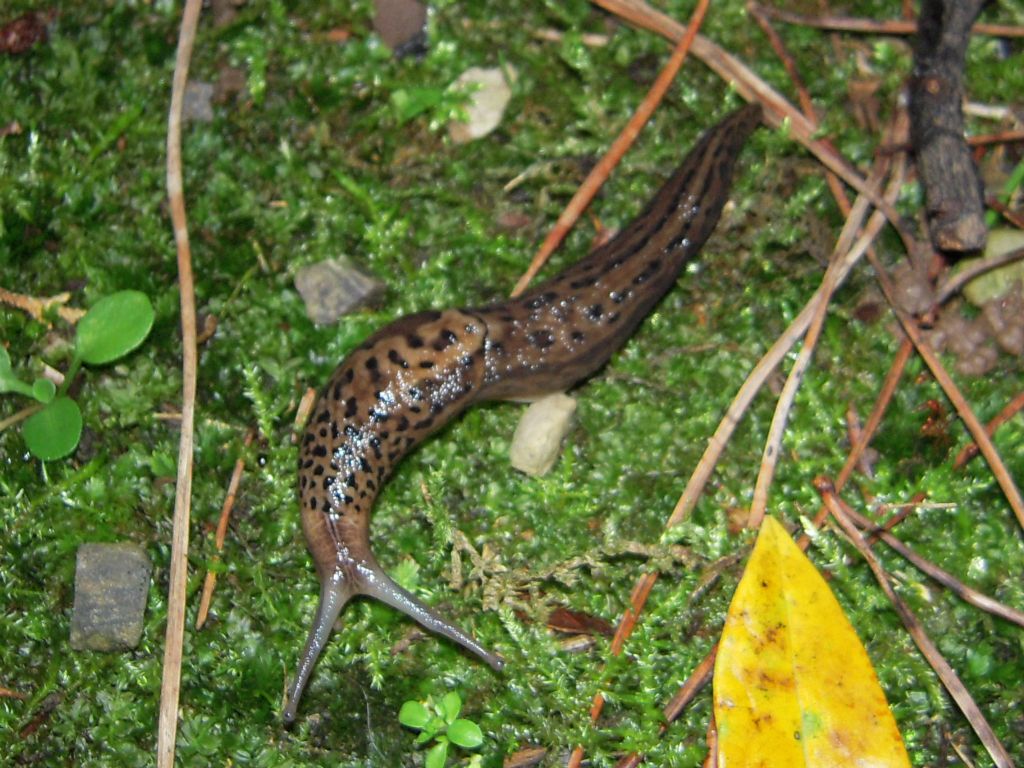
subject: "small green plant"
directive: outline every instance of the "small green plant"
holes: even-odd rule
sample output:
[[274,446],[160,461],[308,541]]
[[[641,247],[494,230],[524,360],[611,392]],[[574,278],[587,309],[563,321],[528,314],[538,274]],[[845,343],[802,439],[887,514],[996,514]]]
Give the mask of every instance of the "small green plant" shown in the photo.
[[[418,746],[432,741],[437,742],[427,751],[424,768],[443,768],[446,764],[450,743],[469,751],[477,748],[483,743],[483,735],[478,725],[467,719],[458,718],[462,705],[461,697],[456,692],[449,692],[439,702],[430,697],[424,702],[412,700],[404,702],[399,714],[400,724],[421,732],[415,741]],[[466,764],[470,768],[479,768],[482,759],[480,755],[472,755]]]
[[120,358],[140,345],[152,328],[155,313],[148,297],[142,292],[127,290],[102,298],[78,321],[72,360],[59,389],[51,380],[39,378],[29,384],[15,376],[8,351],[0,344],[0,393],[11,392],[29,396],[44,406],[25,421],[22,433],[29,451],[38,458],[44,460],[58,459],[70,454],[77,446],[82,432],[82,415],[78,404],[66,394],[82,364],[103,365]]

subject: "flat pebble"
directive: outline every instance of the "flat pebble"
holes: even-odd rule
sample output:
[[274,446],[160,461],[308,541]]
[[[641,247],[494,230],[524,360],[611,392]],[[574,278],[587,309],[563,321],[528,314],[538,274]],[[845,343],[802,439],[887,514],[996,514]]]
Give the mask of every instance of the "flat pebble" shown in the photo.
[[143,628],[143,619],[152,569],[152,565],[146,553],[140,546],[130,543],[86,543],[78,547],[70,642],[73,649],[109,651],[132,649],[139,644]]
[[343,256],[304,267],[297,272],[294,280],[296,288],[303,299],[309,318],[315,323],[322,325],[333,323],[340,317],[373,300],[384,290],[384,284],[375,278],[359,270],[348,258]]

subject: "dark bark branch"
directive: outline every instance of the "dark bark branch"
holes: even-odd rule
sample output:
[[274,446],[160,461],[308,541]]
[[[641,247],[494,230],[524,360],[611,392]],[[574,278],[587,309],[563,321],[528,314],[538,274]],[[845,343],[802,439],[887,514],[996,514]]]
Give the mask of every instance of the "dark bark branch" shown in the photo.
[[963,74],[966,48],[972,24],[987,0],[923,0],[919,19],[910,99],[911,137],[916,152],[918,172],[924,186],[927,218],[932,243],[937,249],[947,251],[972,251],[984,247],[987,232],[984,221],[983,188],[966,142],[962,104],[964,96]]

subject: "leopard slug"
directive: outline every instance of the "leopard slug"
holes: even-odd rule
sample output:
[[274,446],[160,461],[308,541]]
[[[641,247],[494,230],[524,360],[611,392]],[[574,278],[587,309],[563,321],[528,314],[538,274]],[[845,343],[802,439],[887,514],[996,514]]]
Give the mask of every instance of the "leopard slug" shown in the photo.
[[315,617],[283,715],[286,724],[294,720],[302,691],[344,605],[357,594],[377,598],[410,616],[429,630],[449,638],[500,671],[504,661],[394,582],[377,563],[369,542],[370,514],[375,498],[401,458],[471,404],[494,399],[525,400],[566,389],[599,369],[675,282],[685,263],[698,251],[715,227],[729,190],[735,158],[760,119],[760,108],[751,105],[734,112],[702,137],[681,165],[637,218],[616,237],[558,275],[520,297],[480,308],[422,312],[401,318],[378,330],[335,369],[315,406],[301,443],[298,476],[303,530],[317,570],[321,591]]

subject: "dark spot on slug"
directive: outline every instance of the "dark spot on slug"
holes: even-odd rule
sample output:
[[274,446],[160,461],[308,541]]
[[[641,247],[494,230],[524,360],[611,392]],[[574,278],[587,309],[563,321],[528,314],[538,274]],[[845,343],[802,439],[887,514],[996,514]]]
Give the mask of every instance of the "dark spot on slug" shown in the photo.
[[554,335],[548,329],[539,329],[529,333],[527,337],[530,343],[534,346],[540,349],[545,349],[549,347],[554,343],[555,339]]
[[366,361],[364,365],[370,374],[371,381],[375,383],[379,381],[382,375],[379,369],[379,364],[377,358],[374,356],[370,356]]
[[574,342],[579,343],[583,342],[585,339],[585,335],[582,331],[575,330],[571,332],[571,337]]
[[313,447],[312,451],[313,455],[321,458],[325,458],[328,453],[326,446],[322,444],[318,444]]
[[599,321],[603,314],[603,308],[601,304],[595,304],[585,308],[584,313],[588,319],[595,322]]
[[432,347],[437,351],[442,351],[457,341],[457,337],[450,329],[443,329],[440,333],[437,339],[433,342]]
[[404,369],[410,368],[408,362],[394,349],[390,349],[388,352],[388,359],[394,364],[398,365]]
[[325,470],[324,466],[321,464],[317,464],[313,469],[313,475],[320,476],[324,474]]
[[360,471],[367,473],[371,472],[371,467],[369,463],[364,456],[359,458]]
[[569,285],[571,289],[576,290],[593,286],[597,284],[600,279],[596,276],[585,276],[572,281]]
[[351,397],[346,400],[344,414],[345,418],[351,418],[356,415],[358,406],[357,400],[355,397]]
[[409,334],[406,338],[406,342],[410,348],[416,349],[421,348],[424,344],[424,340],[419,335],[415,334]]
[[419,367],[423,369],[432,369],[435,365],[433,361],[429,360],[424,360],[419,363]]
[[634,285],[641,285],[657,273],[661,266],[660,260],[655,259],[648,263],[643,270],[634,277],[632,281]]
[[330,421],[330,415],[329,410],[325,408],[317,416],[315,423],[320,424],[325,423]]
[[466,354],[461,357],[459,362],[461,366],[466,368],[471,367],[474,363],[474,357],[470,354]]

